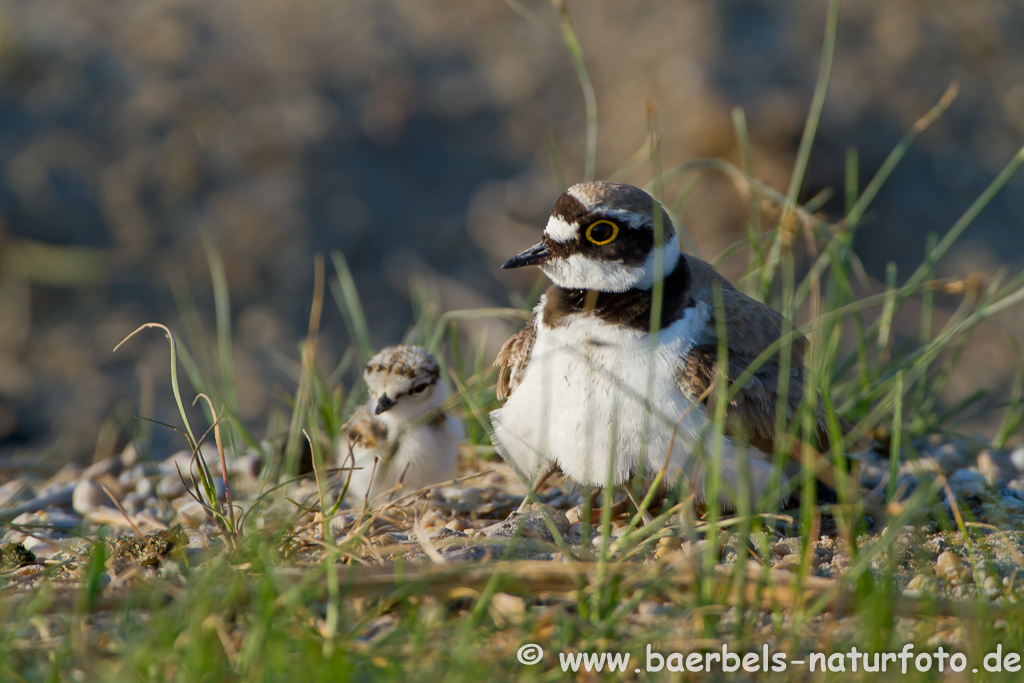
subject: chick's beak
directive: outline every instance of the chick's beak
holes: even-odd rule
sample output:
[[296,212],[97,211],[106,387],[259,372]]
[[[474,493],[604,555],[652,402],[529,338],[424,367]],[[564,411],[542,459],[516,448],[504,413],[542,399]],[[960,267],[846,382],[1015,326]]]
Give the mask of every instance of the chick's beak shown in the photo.
[[553,255],[550,249],[542,242],[541,242],[520,253],[507,260],[501,267],[503,269],[517,268],[526,266],[543,264],[550,259]]
[[385,394],[379,398],[375,408],[375,415],[379,415],[391,409],[396,403],[396,401]]

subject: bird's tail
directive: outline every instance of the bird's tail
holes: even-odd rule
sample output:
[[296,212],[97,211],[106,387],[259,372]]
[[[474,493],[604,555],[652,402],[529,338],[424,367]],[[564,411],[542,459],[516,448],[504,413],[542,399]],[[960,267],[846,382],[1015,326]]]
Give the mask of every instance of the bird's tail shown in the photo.
[[753,447],[746,448],[726,437],[719,454],[712,448],[708,448],[709,453],[701,459],[691,479],[691,484],[699,502],[706,503],[711,494],[710,488],[713,470],[711,458],[717,458],[719,475],[718,494],[719,505],[725,510],[735,511],[741,508],[740,501],[744,499],[748,502],[747,509],[751,511],[776,510],[789,499],[790,493],[789,481],[785,474],[771,465],[765,454]]

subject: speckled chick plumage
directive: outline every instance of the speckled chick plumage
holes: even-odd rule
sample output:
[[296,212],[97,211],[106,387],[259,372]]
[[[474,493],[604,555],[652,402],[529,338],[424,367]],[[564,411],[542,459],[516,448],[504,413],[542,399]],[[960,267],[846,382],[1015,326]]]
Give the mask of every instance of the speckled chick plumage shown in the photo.
[[345,437],[338,451],[338,467],[355,467],[352,473],[347,496],[350,501],[361,501],[367,494],[371,501],[399,485],[406,491],[419,489],[450,479],[456,465],[458,444],[464,435],[464,429],[457,419],[440,410],[449,393],[440,378],[439,364],[431,354],[420,346],[396,345],[381,350],[368,361],[363,374],[369,393],[369,401],[355,413],[347,425]]

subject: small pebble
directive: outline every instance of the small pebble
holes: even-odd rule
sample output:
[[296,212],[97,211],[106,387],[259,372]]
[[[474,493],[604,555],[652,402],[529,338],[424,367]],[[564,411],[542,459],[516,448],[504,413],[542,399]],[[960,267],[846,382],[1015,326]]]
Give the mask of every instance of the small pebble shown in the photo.
[[428,510],[422,517],[420,521],[423,527],[429,529],[440,525],[441,521],[436,511],[432,510]]
[[26,543],[26,548],[30,549],[36,557],[38,563],[53,559],[64,550],[58,545],[34,538],[30,538]]
[[897,482],[897,491],[901,492],[901,500],[906,500],[914,493],[918,485],[918,480],[916,476],[912,475],[908,475],[900,478]]
[[122,471],[117,479],[118,482],[124,489],[129,490],[133,489],[136,483],[140,477],[144,476],[142,467],[133,467]]
[[13,570],[13,575],[22,578],[34,576],[45,571],[45,567],[39,564],[32,564],[30,565],[26,565]]
[[956,576],[961,563],[960,557],[948,550],[941,553],[938,557],[935,563],[936,574],[940,576],[951,577]]
[[213,476],[213,486],[217,500],[225,500],[226,490],[224,479],[219,476]]
[[941,436],[936,435],[936,439],[930,438],[925,450],[941,467],[944,472],[953,472],[959,468],[964,467],[967,463],[967,455],[966,450],[960,442],[956,441],[943,441]]
[[1014,477],[1016,467],[1005,451],[991,450],[987,449],[978,454],[977,461],[978,469],[985,478],[988,484],[993,486],[1003,485]]
[[155,492],[155,488],[152,480],[147,477],[143,477],[137,481],[134,491],[137,495],[143,499],[149,499]]
[[103,489],[98,483],[89,479],[82,479],[75,487],[72,496],[72,507],[74,511],[81,515],[85,515],[89,512],[99,507],[110,504],[110,501]]
[[875,488],[881,485],[887,477],[887,473],[879,467],[872,465],[865,465],[860,470],[858,477],[861,485],[867,488]]
[[40,494],[59,489],[69,485],[77,483],[81,478],[82,468],[74,463],[69,463],[56,472],[41,488]]
[[547,505],[548,504],[559,509],[563,509],[568,507],[573,504],[570,498],[564,495],[557,495],[547,501]]
[[121,505],[128,512],[132,514],[138,514],[145,506],[146,497],[140,495],[135,491],[131,491],[120,500]]
[[1012,451],[1009,457],[1010,462],[1015,466],[1017,470],[1024,472],[1024,447],[1019,447]]
[[138,463],[140,458],[138,450],[134,442],[129,442],[122,451],[119,458],[124,468],[134,468]]
[[403,543],[409,540],[409,537],[405,534],[394,532],[389,532],[373,537],[373,543],[377,545],[395,545]]
[[445,528],[453,530],[462,532],[467,530],[468,526],[465,521],[460,518],[456,517],[445,524]]
[[427,537],[430,541],[435,541],[454,538],[462,538],[467,535],[460,531],[454,530],[444,526],[439,526],[429,533]]
[[88,479],[96,479],[104,475],[116,477],[120,474],[123,469],[123,465],[120,459],[115,457],[110,457],[92,464],[83,471],[81,477]]
[[454,486],[448,486],[450,487],[433,488],[430,493],[431,498],[449,501],[457,501],[462,492],[462,490]]
[[204,550],[209,548],[211,544],[210,538],[200,530],[192,529],[184,529],[185,532],[188,539],[187,549]]
[[354,515],[342,515],[338,514],[331,518],[329,523],[331,531],[335,537],[347,530],[354,522],[356,518]]
[[668,614],[670,610],[666,605],[650,600],[643,600],[637,607],[637,615],[643,617],[655,617]]
[[[115,477],[107,474],[103,474],[93,480],[97,483],[101,485],[107,489],[114,497],[119,499],[125,493],[125,489],[120,484]],[[112,505],[108,501],[107,505]]]
[[40,536],[49,536],[56,530],[68,530],[78,526],[81,521],[80,516],[55,508],[50,508],[34,512],[21,514],[12,521],[12,525],[40,525],[52,528],[33,530],[34,534]]
[[671,550],[680,548],[682,545],[682,539],[676,536],[667,536],[659,539],[658,544],[659,547],[666,548]]
[[983,481],[972,481],[960,483],[951,487],[958,499],[962,499],[974,497],[977,498],[983,497],[987,492],[987,484]]
[[526,607],[525,602],[523,598],[502,592],[497,592],[491,598],[488,608],[489,613],[499,627],[507,623],[517,624],[521,622],[525,613]]
[[564,514],[559,510],[543,504],[531,504],[521,512],[514,512],[505,520],[485,530],[485,535],[493,537],[510,537],[520,534],[526,537],[538,538],[549,541],[553,540],[544,517],[544,511],[550,517],[559,533],[564,536],[568,531],[570,525]]
[[923,574],[917,574],[909,581],[906,587],[909,590],[919,591],[925,588],[927,584],[927,577]]
[[966,468],[962,468],[955,471],[948,479],[949,484],[955,489],[958,485],[978,483],[983,485],[987,484],[985,476],[981,473]]
[[248,453],[237,458],[233,463],[229,464],[229,471],[233,474],[237,474],[237,478],[232,479],[233,490],[237,488],[250,491],[255,489],[258,484],[259,476],[262,469],[262,457],[257,453]]
[[481,497],[480,488],[470,487],[461,492],[458,497],[458,502],[466,504],[479,504]]
[[484,532],[500,524],[503,520],[486,518],[480,518],[473,521],[473,528]]
[[654,559],[657,560],[661,559],[673,554],[675,551],[671,549],[659,546],[655,550],[654,555]]
[[184,526],[195,529],[208,519],[205,511],[199,503],[189,498],[187,501],[177,506],[177,513],[179,518]]
[[0,509],[12,507],[18,503],[29,501],[34,497],[27,481],[21,479],[17,479],[0,485]]
[[783,557],[779,563],[774,567],[777,569],[795,571],[801,566],[801,556],[798,554],[790,554]]
[[[35,536],[27,536],[22,541],[25,548],[34,554],[37,558],[42,557],[47,554],[46,551],[56,547],[46,539]],[[53,554],[52,549],[49,555]]]
[[1008,513],[1018,515],[1024,513],[1024,502],[1017,498],[1013,498],[1003,497],[1001,500],[1002,508]]
[[160,479],[155,488],[156,496],[162,499],[174,499],[179,497],[185,493],[185,487],[177,473],[165,475]]
[[792,538],[784,538],[773,545],[773,551],[777,556],[781,557],[800,552],[800,538],[790,537]]
[[[159,472],[165,475],[177,477],[179,472],[185,477],[188,478],[190,472],[197,473],[197,466],[193,466],[193,458],[189,450],[181,450],[166,458],[157,465]],[[212,469],[215,463],[219,470],[219,462],[216,458],[212,461],[206,459],[207,463]]]

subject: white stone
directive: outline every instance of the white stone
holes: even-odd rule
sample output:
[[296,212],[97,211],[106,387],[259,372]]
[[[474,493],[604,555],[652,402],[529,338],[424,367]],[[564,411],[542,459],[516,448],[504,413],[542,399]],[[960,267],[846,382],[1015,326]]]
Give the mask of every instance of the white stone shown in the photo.
[[99,484],[89,479],[84,479],[75,486],[72,497],[72,508],[79,514],[84,516],[91,511],[97,508],[110,505],[110,501],[103,489]]

